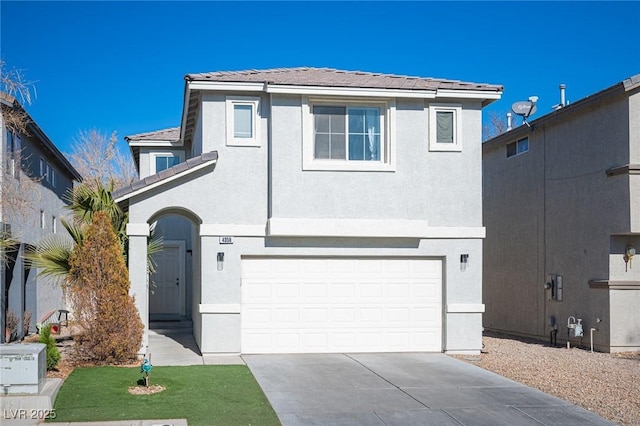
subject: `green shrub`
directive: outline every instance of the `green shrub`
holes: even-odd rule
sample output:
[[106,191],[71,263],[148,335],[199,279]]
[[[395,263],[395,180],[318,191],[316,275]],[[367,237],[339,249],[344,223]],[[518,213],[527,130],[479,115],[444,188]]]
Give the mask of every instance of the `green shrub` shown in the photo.
[[61,356],[58,347],[57,349],[55,338],[51,334],[51,324],[48,324],[40,329],[40,337],[39,341],[46,345],[46,356],[47,370],[51,370],[55,368],[58,364],[60,360]]

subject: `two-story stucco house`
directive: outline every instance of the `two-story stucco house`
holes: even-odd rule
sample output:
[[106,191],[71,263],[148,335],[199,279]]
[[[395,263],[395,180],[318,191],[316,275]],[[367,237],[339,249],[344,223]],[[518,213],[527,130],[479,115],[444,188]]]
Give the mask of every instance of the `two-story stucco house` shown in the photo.
[[[482,346],[482,243],[485,233],[482,220],[481,131],[482,107],[501,97],[502,87],[498,85],[313,68],[297,68],[187,74],[181,127],[128,137],[142,179],[114,193],[116,200],[129,210],[130,262],[131,289],[145,324],[154,316],[185,316],[193,320],[193,333],[202,353],[289,353],[421,351],[478,353]],[[151,226],[157,223],[156,231],[164,237],[165,247],[155,276],[149,284],[145,263],[147,238]]]
[[[640,350],[640,263],[634,253],[640,249],[640,74],[566,106],[562,95],[559,109],[483,143],[484,221],[487,231],[484,249],[484,301],[487,306],[484,321],[485,328],[523,335],[588,346],[592,343],[597,350],[614,352]],[[582,336],[567,325],[581,324]]]
[[[30,331],[35,331],[36,322],[46,313],[55,309],[64,309],[66,305],[61,288],[49,278],[38,276],[38,271],[31,268],[22,257],[26,249],[45,237],[59,232],[66,234],[60,223],[60,218],[68,216],[64,194],[82,177],[13,96],[0,92],[0,104],[4,113],[0,118],[0,128],[2,141],[0,178],[1,184],[0,222],[5,235],[18,243],[6,251],[0,275],[3,307],[19,319],[18,334],[23,332],[23,311],[31,314]],[[10,115],[21,114],[25,129],[11,125],[12,120],[5,120],[5,113]]]

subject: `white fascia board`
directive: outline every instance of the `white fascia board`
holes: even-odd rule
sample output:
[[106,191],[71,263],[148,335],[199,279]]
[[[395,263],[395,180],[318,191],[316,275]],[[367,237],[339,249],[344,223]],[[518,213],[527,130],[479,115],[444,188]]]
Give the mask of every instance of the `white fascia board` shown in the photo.
[[447,304],[447,313],[485,313],[485,304]]
[[268,224],[268,236],[324,237],[371,237],[394,238],[465,238],[480,239],[485,237],[486,232],[484,227],[435,227],[429,226],[427,221],[419,220],[388,220],[366,219],[311,219],[289,218],[270,218]]
[[354,88],[332,87],[304,86],[282,85],[267,85],[266,91],[268,93],[306,95],[327,96],[346,96],[391,98],[389,97],[431,99],[436,97],[436,92],[429,90],[411,90],[389,89]]
[[257,92],[263,92],[265,87],[265,83],[251,83],[229,82],[219,82],[211,81],[213,82],[201,81],[192,81],[188,83],[189,85],[189,90],[198,90],[221,91],[234,91]]
[[133,141],[129,143],[129,146],[146,147],[182,147],[183,145],[182,139],[178,141],[162,140],[146,140],[142,141]]
[[477,91],[461,90],[439,89],[436,96],[438,98],[448,98],[469,99],[496,100],[501,98],[502,92],[488,91]]
[[147,237],[150,236],[150,227],[148,223],[126,223],[126,235],[131,236],[143,236]]
[[254,237],[264,237],[266,234],[266,226],[262,224],[200,224],[200,236],[231,236]]
[[198,165],[194,167],[172,176],[158,181],[143,187],[130,193],[124,195],[114,200],[117,204],[123,201],[131,198],[158,187],[166,184],[180,178],[186,175],[194,172],[216,163],[217,161],[212,160]]
[[180,141],[184,141],[185,134],[186,130],[186,121],[188,114],[188,109],[190,100],[190,96],[191,92],[189,88],[189,83],[185,81],[184,92],[184,96],[182,116],[181,124],[180,129]]

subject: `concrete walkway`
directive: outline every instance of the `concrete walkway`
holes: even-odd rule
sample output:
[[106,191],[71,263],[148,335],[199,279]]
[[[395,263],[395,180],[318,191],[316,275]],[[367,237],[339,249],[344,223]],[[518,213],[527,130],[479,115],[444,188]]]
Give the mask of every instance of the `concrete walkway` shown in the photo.
[[248,355],[243,357],[284,425],[458,425],[611,425],[612,423],[584,409],[475,366],[442,354],[411,354]]
[[165,329],[151,329],[149,332],[149,339],[148,352],[151,364],[155,366],[176,366],[199,365],[243,365],[244,361],[239,355],[202,355],[199,350],[196,343],[191,329],[179,328],[167,328]]

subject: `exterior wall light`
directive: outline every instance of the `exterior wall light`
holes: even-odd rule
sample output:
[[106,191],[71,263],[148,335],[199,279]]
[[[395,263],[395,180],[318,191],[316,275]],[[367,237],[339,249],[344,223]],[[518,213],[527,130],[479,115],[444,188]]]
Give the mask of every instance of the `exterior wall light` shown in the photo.
[[463,272],[467,270],[467,267],[469,259],[469,254],[461,254],[460,257],[460,270]]
[[218,271],[222,271],[223,270],[224,260],[224,253],[222,252],[218,252],[217,255],[217,269]]
[[623,258],[625,262],[625,271],[626,271],[631,268],[631,264],[633,257],[636,253],[636,249],[630,244],[628,244],[625,250],[625,254],[624,254]]

